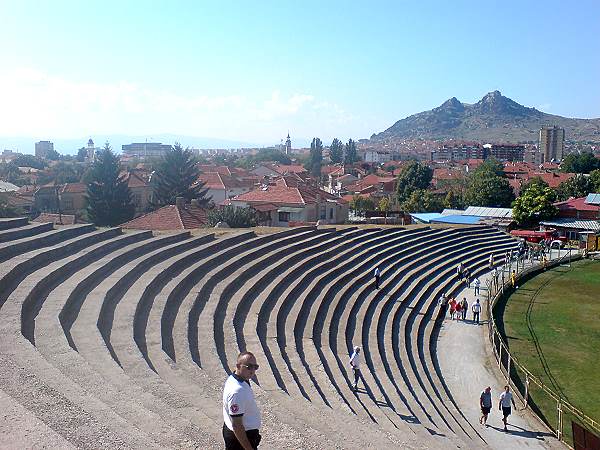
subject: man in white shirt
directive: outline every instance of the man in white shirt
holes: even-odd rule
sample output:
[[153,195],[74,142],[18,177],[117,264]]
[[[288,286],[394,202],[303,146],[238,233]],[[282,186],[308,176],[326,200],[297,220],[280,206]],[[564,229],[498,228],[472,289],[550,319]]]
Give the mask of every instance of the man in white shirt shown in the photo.
[[473,319],[473,321],[477,323],[478,325],[480,322],[480,317],[481,307],[480,300],[476,298],[476,302],[472,305]]
[[511,403],[516,409],[516,405],[514,401],[513,396],[508,385],[506,385],[504,392],[500,395],[499,406],[499,410],[501,410],[503,414],[504,431],[507,431],[507,419],[511,412]]
[[380,277],[380,270],[378,266],[374,269],[374,273],[375,283],[376,289],[379,289]]
[[249,381],[255,374],[259,367],[254,356],[251,352],[243,352],[238,355],[235,371],[226,380],[223,392],[223,416],[224,420],[223,435],[226,450],[253,450],[257,449],[261,439],[259,432],[261,424],[261,417]]
[[359,378],[361,378],[360,366],[361,362],[360,347],[356,345],[352,354],[349,361],[354,373],[354,379],[353,390],[357,392]]
[[481,283],[478,277],[476,277],[474,281],[474,293],[476,296],[480,295],[480,287]]

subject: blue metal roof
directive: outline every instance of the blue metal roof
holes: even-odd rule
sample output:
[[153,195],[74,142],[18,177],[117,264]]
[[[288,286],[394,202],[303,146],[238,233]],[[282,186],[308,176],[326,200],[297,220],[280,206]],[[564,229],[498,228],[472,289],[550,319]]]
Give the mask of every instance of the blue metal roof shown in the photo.
[[444,216],[431,220],[432,223],[441,223],[462,224],[477,224],[482,217],[475,216],[451,215],[449,216]]
[[600,193],[589,193],[586,198],[585,203],[590,204],[596,205],[600,205]]
[[433,220],[431,219],[436,219],[443,216],[442,215],[441,213],[410,213],[411,217],[412,217],[419,222],[425,223],[429,223]]

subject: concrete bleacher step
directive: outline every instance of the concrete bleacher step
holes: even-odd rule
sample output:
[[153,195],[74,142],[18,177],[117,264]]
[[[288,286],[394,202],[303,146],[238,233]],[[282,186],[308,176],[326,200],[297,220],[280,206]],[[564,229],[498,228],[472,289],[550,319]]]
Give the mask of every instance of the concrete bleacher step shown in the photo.
[[[407,380],[416,396],[424,406],[430,417],[436,417],[435,421],[439,432],[446,432],[450,431],[461,436],[461,431],[465,433],[467,439],[472,438],[463,428],[460,422],[453,421],[454,417],[446,410],[445,406],[436,401],[436,392],[427,388],[424,383],[425,374],[420,371],[416,364],[418,357],[418,350],[414,345],[418,336],[412,330],[408,318],[417,318],[422,319],[424,315],[413,301],[414,297],[414,291],[419,289],[425,282],[425,278],[411,280],[409,285],[402,285],[403,293],[399,304],[394,305],[394,309],[389,314],[393,316],[392,329],[404,333],[404,342],[406,347],[404,352],[395,352],[396,357],[401,354],[404,371]],[[425,271],[422,275],[431,276],[430,283],[440,281],[433,276],[433,271],[438,271],[444,266],[442,262],[431,265],[435,268]],[[464,246],[460,249],[455,251],[459,259],[470,255],[469,250],[474,241],[470,241],[469,246]],[[448,274],[453,272],[455,265],[455,259],[445,264]],[[447,260],[452,256],[452,252],[447,252],[441,257]],[[481,252],[484,247],[480,246],[471,251],[476,253]],[[482,244],[485,246],[489,240]],[[383,339],[380,334],[379,339]]]
[[0,243],[6,242],[31,236],[41,233],[49,231],[53,229],[53,223],[33,223],[14,228],[10,228],[5,230],[0,227]]
[[54,246],[66,240],[96,230],[92,224],[84,224],[65,227],[60,229],[47,231],[33,236],[26,237],[12,241],[0,243],[0,262],[5,261],[17,255],[21,255],[27,252],[38,250],[44,247]]
[[217,436],[202,432],[203,428],[193,423],[183,414],[157,398],[146,395],[133,383],[122,377],[117,383],[116,376],[104,377],[93,369],[82,356],[71,350],[69,343],[62,331],[58,316],[61,309],[67,310],[81,303],[76,300],[72,300],[74,296],[84,297],[108,275],[112,276],[115,271],[140,255],[152,255],[148,258],[155,262],[169,254],[176,254],[189,248],[195,244],[201,244],[207,241],[208,237],[189,239],[189,232],[166,235],[132,244],[109,255],[78,272],[77,277],[71,277],[70,282],[65,282],[47,298],[39,317],[43,325],[36,327],[36,341],[38,350],[46,359],[77,384],[87,387],[88,393],[99,399],[138,428],[142,429],[163,446],[181,446],[186,442],[202,443],[205,447],[215,445]]
[[0,230],[5,230],[25,226],[29,223],[28,218],[24,217],[20,217],[22,218],[0,218]]
[[[363,285],[366,281],[368,285],[369,283],[370,285],[370,279],[368,277],[370,277],[370,273],[368,273],[367,277],[367,279],[369,279],[368,283],[365,279],[362,283]],[[341,369],[342,371],[346,369],[344,367],[340,367],[340,371]],[[327,329],[327,327],[324,328]]]

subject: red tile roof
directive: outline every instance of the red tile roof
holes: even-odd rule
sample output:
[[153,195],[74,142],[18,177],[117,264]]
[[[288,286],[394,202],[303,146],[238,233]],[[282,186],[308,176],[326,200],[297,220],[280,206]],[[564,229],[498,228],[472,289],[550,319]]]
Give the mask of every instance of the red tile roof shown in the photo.
[[593,211],[597,212],[600,211],[600,205],[589,204],[585,202],[586,197],[579,198],[573,198],[565,201],[554,203],[555,206],[558,207],[561,212],[569,210],[586,211]]
[[198,165],[198,169],[199,168],[201,172],[215,172],[224,175],[230,176],[233,174],[232,173],[231,169],[227,166],[220,166],[211,164],[208,164],[204,165]]
[[207,223],[207,213],[205,209],[187,204],[183,207],[179,208],[175,205],[168,205],[134,219],[121,225],[121,228],[147,230],[166,230],[189,229],[199,228]]
[[231,189],[235,188],[248,187],[249,183],[248,182],[240,181],[235,178],[231,176],[224,175],[220,173],[216,172],[205,172],[200,175],[199,180],[205,183],[205,188],[214,189]]
[[[31,221],[41,223],[46,223],[51,222],[55,224],[66,225],[72,225],[77,223],[75,215],[60,214],[42,213],[36,218]],[[81,223],[81,221],[78,222]]]
[[86,193],[87,189],[87,185],[83,183],[65,183],[60,190],[61,193],[77,193],[79,194]]

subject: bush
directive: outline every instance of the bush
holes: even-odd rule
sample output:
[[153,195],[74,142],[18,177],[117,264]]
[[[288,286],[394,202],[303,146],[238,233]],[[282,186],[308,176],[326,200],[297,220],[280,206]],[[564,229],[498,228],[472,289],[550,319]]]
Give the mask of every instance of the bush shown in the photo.
[[232,228],[246,228],[258,225],[256,213],[252,208],[240,208],[232,206],[226,206],[222,208],[216,208],[208,212],[207,220],[209,226],[214,226],[219,222],[225,222]]

